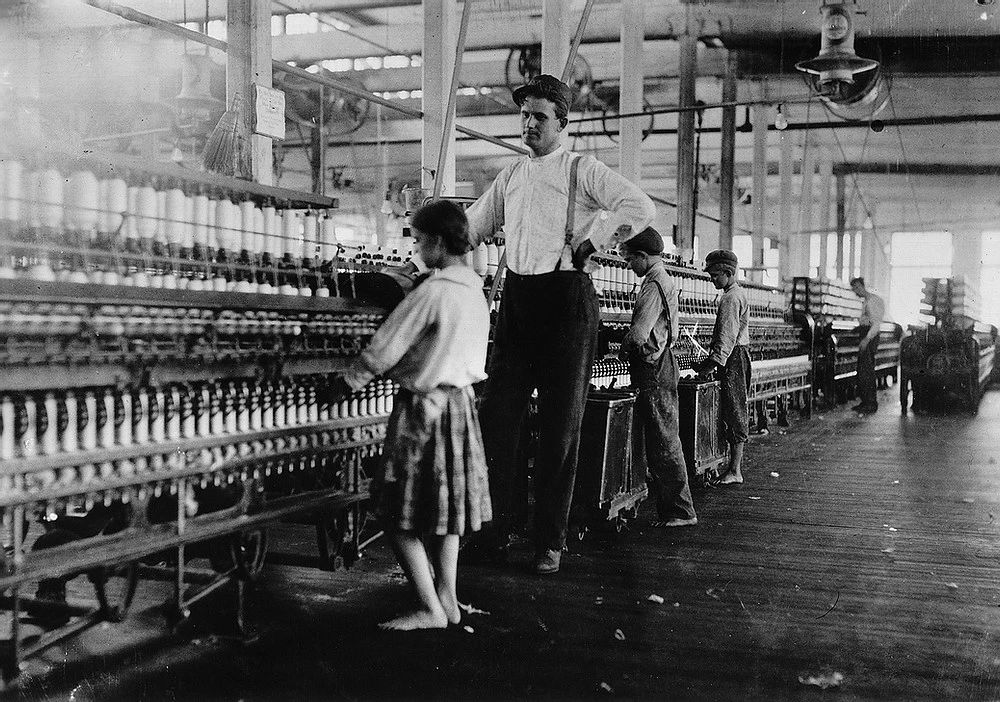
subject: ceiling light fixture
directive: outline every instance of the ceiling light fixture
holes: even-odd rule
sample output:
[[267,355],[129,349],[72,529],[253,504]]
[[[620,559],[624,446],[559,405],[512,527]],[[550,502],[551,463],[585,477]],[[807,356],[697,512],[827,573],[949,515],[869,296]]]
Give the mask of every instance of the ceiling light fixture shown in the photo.
[[846,83],[853,84],[855,74],[872,70],[878,67],[879,63],[875,60],[859,57],[854,51],[854,35],[852,11],[845,3],[834,0],[834,2],[824,2],[820,9],[822,15],[821,32],[821,48],[819,54],[814,58],[799,62],[795,66],[797,70],[818,76],[819,88]]
[[774,121],[774,125],[777,130],[782,131],[788,128],[788,122],[783,112],[783,107],[780,103],[777,107],[777,113]]

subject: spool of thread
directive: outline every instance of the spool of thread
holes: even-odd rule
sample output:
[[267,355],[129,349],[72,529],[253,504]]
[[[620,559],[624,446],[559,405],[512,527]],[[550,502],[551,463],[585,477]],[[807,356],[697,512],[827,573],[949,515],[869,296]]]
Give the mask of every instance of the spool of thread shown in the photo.
[[152,251],[152,243],[157,234],[159,211],[159,199],[157,191],[151,184],[143,184],[136,189],[135,227],[137,237],[142,243],[143,251]]
[[302,250],[300,254],[304,261],[311,264],[319,254],[318,245],[320,237],[317,214],[313,211],[308,211],[303,218]]
[[9,396],[2,396],[0,399],[0,460],[11,459],[15,457],[16,438],[15,435],[15,408],[14,404]]
[[24,167],[22,162],[16,159],[4,159],[3,164],[4,175],[3,184],[3,205],[0,215],[9,222],[17,222],[24,219],[25,201]]
[[85,451],[94,451],[97,447],[97,400],[93,391],[84,391],[82,403],[78,405],[78,437],[81,449]]
[[212,400],[210,387],[207,385],[201,385],[197,390],[197,400],[195,404],[197,435],[203,437],[211,436],[211,404]]
[[257,209],[255,203],[249,200],[245,200],[239,204],[240,218],[241,222],[240,229],[240,250],[248,254],[256,250],[256,215]]
[[172,385],[164,394],[164,408],[166,432],[166,436],[167,440],[175,441],[181,439],[182,433],[182,400],[180,391],[176,385]]
[[228,199],[224,198],[216,201],[215,218],[215,248],[227,252],[227,256],[231,256],[233,251],[238,251],[241,245],[240,238],[240,217],[239,208]]
[[115,423],[117,435],[116,439],[119,446],[130,446],[133,442],[133,429],[134,425],[133,414],[133,397],[130,393],[122,392],[117,395],[115,406]]
[[175,255],[182,250],[190,248],[191,240],[190,227],[188,217],[188,199],[183,190],[176,187],[165,192],[165,203],[164,222],[166,233],[166,242],[171,249],[171,254]]
[[338,243],[336,227],[328,209],[326,217],[321,220],[320,229],[321,258],[324,263],[330,263],[336,258],[338,250]]
[[149,437],[152,442],[159,443],[166,440],[166,421],[164,403],[164,394],[161,388],[148,392],[149,430]]
[[15,429],[16,439],[19,455],[24,458],[29,458],[37,455],[37,436],[36,432],[37,410],[35,400],[28,394],[22,398],[15,407]]
[[50,167],[42,171],[39,178],[38,200],[39,210],[39,224],[45,228],[57,229],[63,226],[65,197],[64,190],[64,179],[62,175],[57,169]]
[[38,408],[39,413],[37,424],[41,454],[50,456],[59,452],[60,447],[58,435],[58,403],[54,393],[50,392],[45,394],[43,403]]
[[149,442],[149,395],[145,389],[139,389],[132,395],[132,430],[133,440],[135,444],[144,444]]
[[295,259],[301,256],[302,247],[301,236],[302,224],[301,219],[295,211],[287,210],[282,215],[282,229],[281,231],[283,248],[282,253],[286,259]]
[[481,242],[473,251],[472,260],[472,266],[476,273],[483,277],[487,273],[488,267],[488,248],[486,244]]
[[209,229],[209,213],[210,205],[209,198],[203,193],[197,193],[192,199],[193,244],[200,248],[203,257],[208,250],[213,247]]
[[86,170],[80,170],[71,174],[66,189],[66,200],[67,204],[66,221],[70,229],[93,233],[97,228],[100,206],[100,187],[97,177],[93,172]]
[[129,205],[129,188],[125,180],[118,178],[112,178],[105,181],[105,201],[102,208],[104,212],[104,231],[110,235],[117,232],[119,236],[124,238],[127,233],[121,231],[123,219],[127,213],[131,211]]
[[255,384],[250,387],[250,392],[248,400],[250,409],[249,413],[250,419],[250,429],[256,431],[263,428],[263,414],[261,388]]

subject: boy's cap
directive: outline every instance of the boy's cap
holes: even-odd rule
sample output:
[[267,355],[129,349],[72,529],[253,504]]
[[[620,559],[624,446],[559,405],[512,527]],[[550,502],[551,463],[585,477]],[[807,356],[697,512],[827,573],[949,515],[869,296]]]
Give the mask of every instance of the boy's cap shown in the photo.
[[530,79],[528,83],[514,90],[512,94],[513,100],[518,106],[522,105],[526,98],[530,96],[549,100],[555,104],[557,114],[566,115],[572,102],[572,91],[569,86],[551,74],[540,74]]
[[705,264],[705,271],[710,270],[713,266],[720,265],[731,268],[734,273],[738,267],[738,259],[735,253],[731,250],[719,249],[711,252],[706,255]]
[[642,252],[651,255],[661,254],[664,250],[663,238],[658,231],[651,227],[648,227],[639,233],[622,243],[623,248],[637,252]]

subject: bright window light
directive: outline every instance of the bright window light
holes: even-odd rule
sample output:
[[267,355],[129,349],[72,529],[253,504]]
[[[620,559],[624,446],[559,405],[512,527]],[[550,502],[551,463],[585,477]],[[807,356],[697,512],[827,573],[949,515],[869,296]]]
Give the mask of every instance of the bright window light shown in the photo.
[[208,23],[208,36],[224,41],[227,39],[227,29],[225,20],[213,20]]
[[352,59],[344,58],[339,59],[332,59],[321,62],[322,67],[327,70],[333,72],[343,72],[352,71],[354,63]]
[[890,287],[888,297],[889,318],[904,326],[921,322],[920,311],[923,283],[923,278],[943,278],[952,276],[952,259],[953,255],[952,236],[949,232],[897,232],[892,234],[890,260]]
[[278,15],[273,15],[271,18],[271,36],[281,36],[284,32],[284,16]]
[[1000,326],[1000,287],[992,283],[1000,278],[1000,231],[988,231],[982,233],[982,243],[981,256],[982,266],[979,286],[981,299],[983,322],[993,325]]
[[309,15],[301,13],[293,13],[287,15],[285,19],[285,33],[289,35],[311,34],[319,31],[319,24],[318,19]]
[[410,61],[409,57],[401,55],[391,55],[383,58],[383,68],[402,68],[410,66]]

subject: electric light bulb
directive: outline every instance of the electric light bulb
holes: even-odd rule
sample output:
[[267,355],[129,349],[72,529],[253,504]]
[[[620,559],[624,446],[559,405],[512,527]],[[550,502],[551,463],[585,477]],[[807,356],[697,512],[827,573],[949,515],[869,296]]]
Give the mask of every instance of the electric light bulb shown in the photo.
[[381,206],[380,211],[383,215],[390,215],[394,213],[394,209],[390,200],[390,195],[387,193],[383,202]]
[[778,109],[777,114],[775,118],[774,125],[777,130],[785,130],[788,126],[788,122],[783,113],[781,106],[779,106]]

